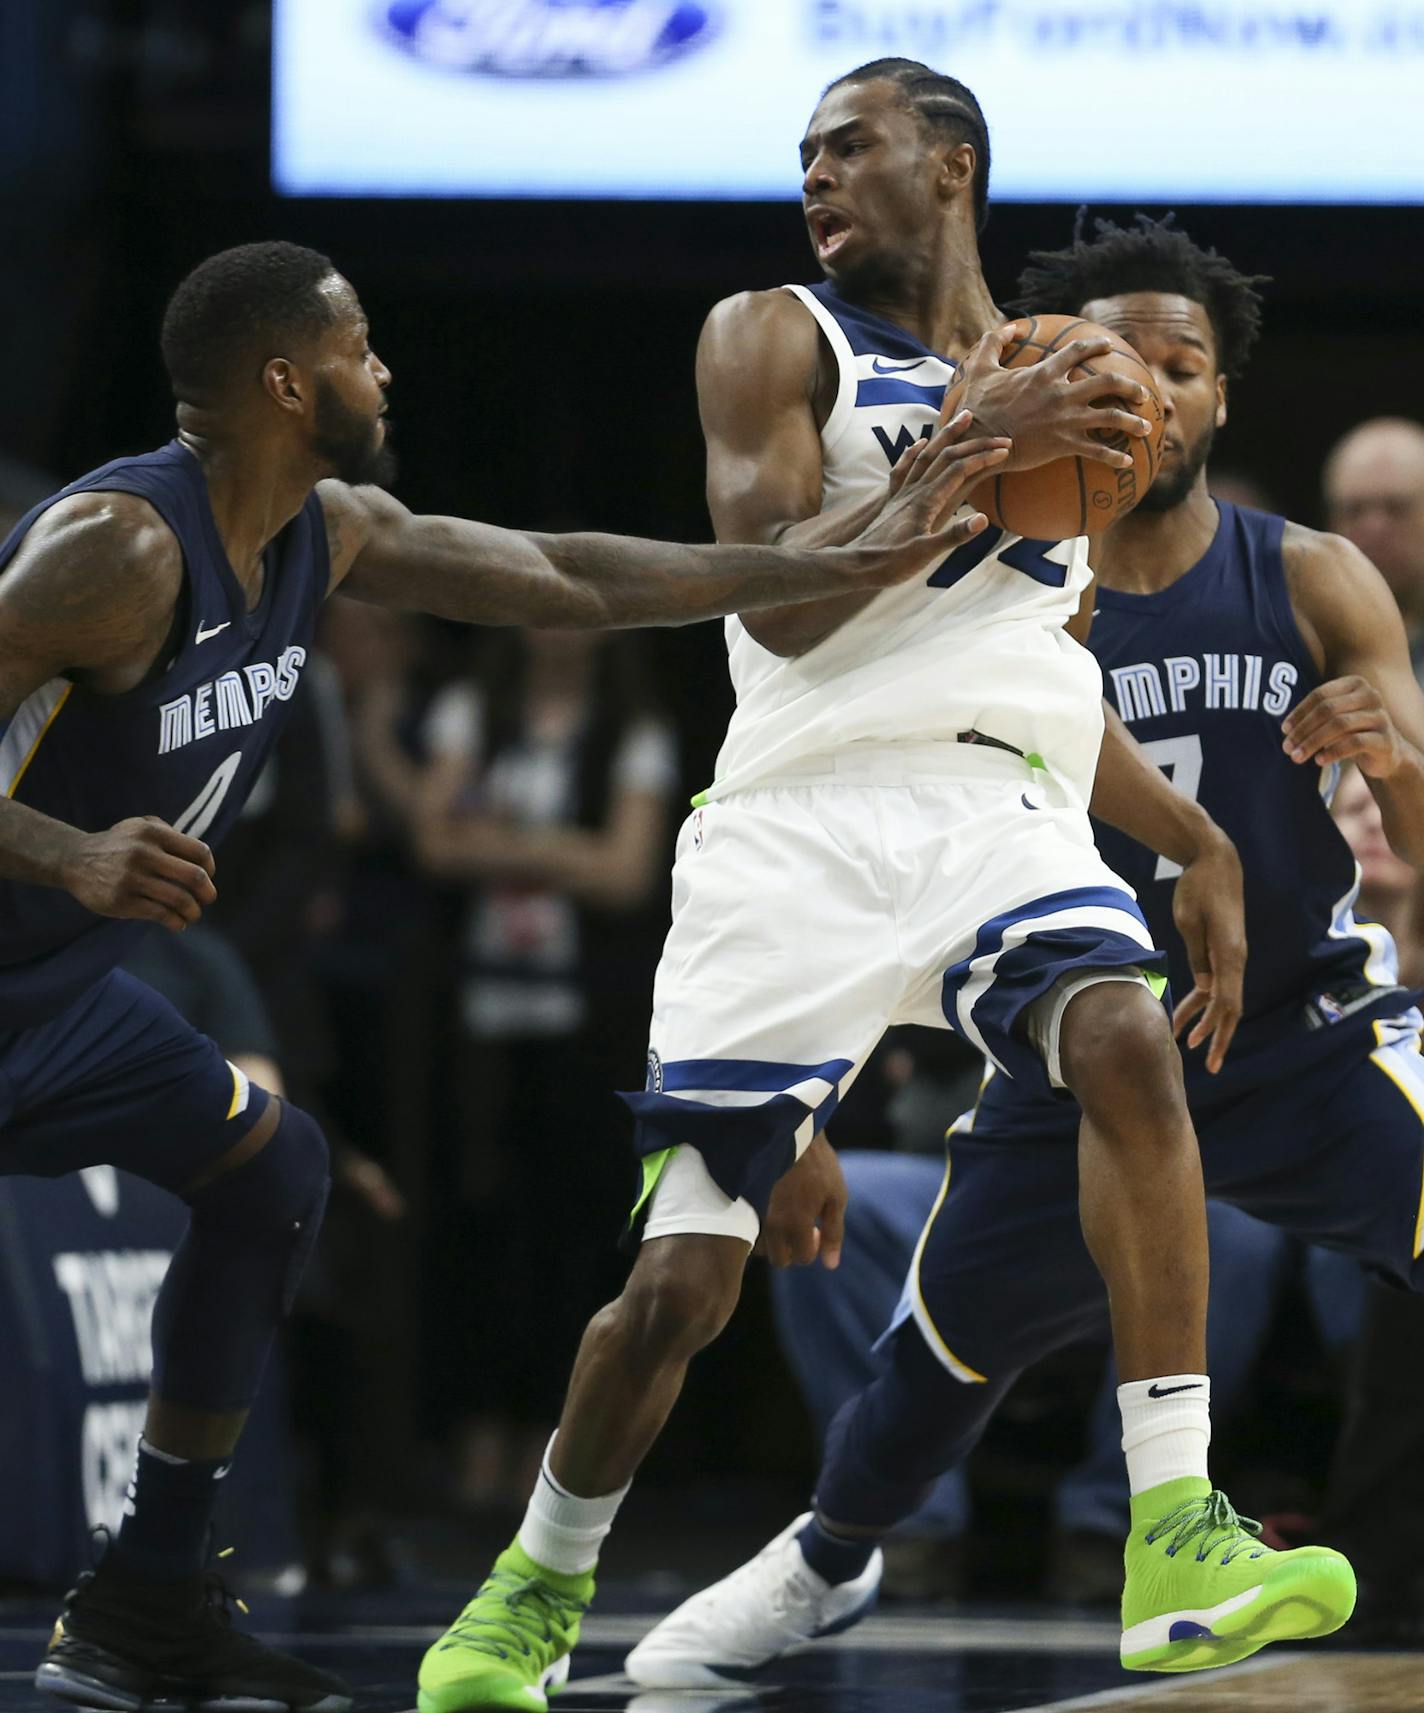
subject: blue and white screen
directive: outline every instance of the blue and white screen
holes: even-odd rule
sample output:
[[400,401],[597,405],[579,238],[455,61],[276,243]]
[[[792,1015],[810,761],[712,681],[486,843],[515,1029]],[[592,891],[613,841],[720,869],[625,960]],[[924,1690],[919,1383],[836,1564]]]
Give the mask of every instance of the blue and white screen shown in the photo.
[[279,190],[292,195],[647,198],[776,200],[799,194],[797,144],[823,85],[857,64],[892,53],[922,60],[965,81],[979,97],[991,127],[994,197],[1021,200],[1424,202],[1424,0],[1083,0],[1076,5],[1030,0],[275,0],[273,177]]

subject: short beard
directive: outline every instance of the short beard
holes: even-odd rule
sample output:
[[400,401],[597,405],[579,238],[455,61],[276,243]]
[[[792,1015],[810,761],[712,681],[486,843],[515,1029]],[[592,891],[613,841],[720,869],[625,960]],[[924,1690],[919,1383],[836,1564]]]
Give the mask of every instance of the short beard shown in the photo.
[[324,377],[318,377],[316,385],[316,407],[313,450],[328,465],[337,479],[349,485],[388,485],[394,481],[397,471],[396,457],[389,445],[389,429],[382,435],[378,424],[349,407]]
[[1214,439],[1215,427],[1209,427],[1192,447],[1186,451],[1179,468],[1169,475],[1159,474],[1139,500],[1136,509],[1140,511],[1160,514],[1175,509],[1189,498],[1208,460]]

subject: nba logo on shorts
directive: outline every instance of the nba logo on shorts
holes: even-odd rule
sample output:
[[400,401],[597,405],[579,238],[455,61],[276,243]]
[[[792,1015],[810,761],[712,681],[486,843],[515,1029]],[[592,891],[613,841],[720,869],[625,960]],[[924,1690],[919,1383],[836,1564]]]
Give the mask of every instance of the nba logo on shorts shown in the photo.
[[661,1095],[663,1088],[663,1068],[661,1058],[655,1049],[650,1045],[647,1056],[646,1091]]
[[699,807],[695,812],[693,820],[693,837],[695,850],[702,850],[704,843],[704,811]]

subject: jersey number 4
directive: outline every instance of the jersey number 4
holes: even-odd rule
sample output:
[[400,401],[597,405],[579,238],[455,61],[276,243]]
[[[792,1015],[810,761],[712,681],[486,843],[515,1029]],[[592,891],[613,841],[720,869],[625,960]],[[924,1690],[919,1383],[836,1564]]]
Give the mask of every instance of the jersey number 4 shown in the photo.
[[217,768],[192,803],[173,823],[174,830],[198,839],[203,837],[218,814],[242,759],[241,751],[237,751],[227,757]]
[[[1069,569],[1047,557],[1047,550],[1056,545],[1052,542],[1020,538],[1002,552],[999,561],[1050,587],[1064,587]],[[948,588],[977,568],[997,548],[1006,532],[993,525],[948,556],[928,579],[928,587]]]

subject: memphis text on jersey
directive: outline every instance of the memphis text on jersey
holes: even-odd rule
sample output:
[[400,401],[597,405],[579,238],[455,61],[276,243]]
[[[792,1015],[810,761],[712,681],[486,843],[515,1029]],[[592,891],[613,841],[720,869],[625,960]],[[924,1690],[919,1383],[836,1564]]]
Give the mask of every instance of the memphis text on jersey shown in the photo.
[[219,732],[254,725],[262,720],[273,701],[288,702],[297,687],[299,672],[306,659],[306,649],[295,645],[285,648],[275,665],[259,661],[227,672],[160,706],[159,755],[167,754]]
[[1268,665],[1260,654],[1209,653],[1168,657],[1160,663],[1144,662],[1109,669],[1119,713],[1126,723],[1192,711],[1259,710],[1278,718],[1288,711],[1299,674],[1295,664],[1279,659]]

